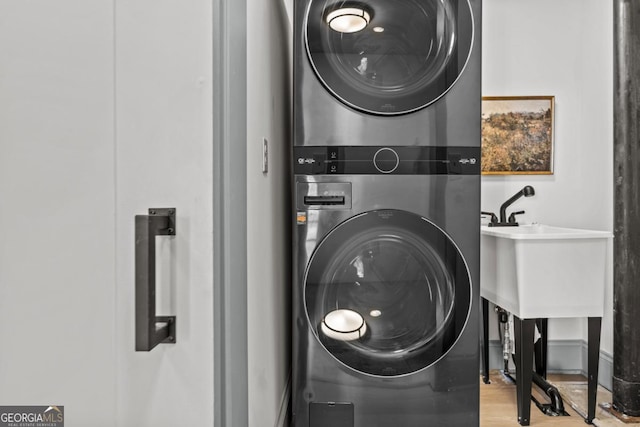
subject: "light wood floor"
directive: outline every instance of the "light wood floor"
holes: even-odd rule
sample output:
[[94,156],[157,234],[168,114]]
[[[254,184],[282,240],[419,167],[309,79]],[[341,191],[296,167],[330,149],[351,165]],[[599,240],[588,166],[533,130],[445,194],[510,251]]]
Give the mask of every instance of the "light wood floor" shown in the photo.
[[[515,384],[510,384],[498,371],[490,373],[491,384],[484,384],[481,380],[480,391],[480,427],[518,427]],[[577,427],[582,427],[586,425],[584,419],[571,408],[568,402],[564,402],[565,410],[571,415],[563,417],[552,417],[544,415],[532,401],[530,426]],[[542,402],[549,402],[537,393],[537,387],[534,386],[532,393]],[[581,376],[571,380],[584,380]],[[553,382],[553,375],[549,379]]]

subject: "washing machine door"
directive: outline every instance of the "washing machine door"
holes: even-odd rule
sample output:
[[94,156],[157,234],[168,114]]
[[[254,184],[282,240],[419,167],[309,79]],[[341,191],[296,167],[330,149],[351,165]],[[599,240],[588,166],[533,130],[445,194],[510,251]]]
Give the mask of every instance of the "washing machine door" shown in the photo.
[[304,294],[308,320],[315,335],[327,351],[343,364],[359,372],[377,376],[398,376],[418,371],[435,363],[452,348],[465,327],[470,312],[471,286],[469,271],[457,246],[442,230],[424,218],[408,212],[395,210],[386,210],[364,213],[345,221],[330,232],[317,247],[310,261],[306,272]]
[[473,41],[473,19],[469,0],[367,0],[359,1],[311,0],[306,17],[306,43],[308,56],[317,75],[328,90],[342,102],[361,111],[384,115],[402,114],[420,109],[436,101],[452,87],[465,67],[471,52]]

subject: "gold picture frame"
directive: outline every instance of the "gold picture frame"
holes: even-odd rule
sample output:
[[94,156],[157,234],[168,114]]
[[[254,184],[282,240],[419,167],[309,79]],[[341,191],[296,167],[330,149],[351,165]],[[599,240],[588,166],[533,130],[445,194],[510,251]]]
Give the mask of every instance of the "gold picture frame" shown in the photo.
[[554,128],[554,112],[555,96],[509,96],[497,97],[482,97],[482,175],[489,175],[530,174],[545,175],[553,174]]

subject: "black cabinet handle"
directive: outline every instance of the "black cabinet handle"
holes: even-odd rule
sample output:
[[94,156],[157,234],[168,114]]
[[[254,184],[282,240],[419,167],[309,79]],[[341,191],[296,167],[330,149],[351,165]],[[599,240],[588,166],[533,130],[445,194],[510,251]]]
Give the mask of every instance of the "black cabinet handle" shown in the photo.
[[161,235],[176,235],[175,220],[176,208],[151,208],[148,215],[135,215],[135,222],[135,351],[150,351],[157,345],[161,343],[176,343],[176,316],[156,316],[156,257],[155,237]]

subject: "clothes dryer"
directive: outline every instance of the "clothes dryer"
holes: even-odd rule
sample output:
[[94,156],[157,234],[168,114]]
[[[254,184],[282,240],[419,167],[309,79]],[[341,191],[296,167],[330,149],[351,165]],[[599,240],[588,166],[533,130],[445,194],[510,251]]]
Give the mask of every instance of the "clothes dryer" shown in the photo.
[[467,146],[477,144],[475,129],[480,123],[480,35],[481,19],[480,0],[295,0],[294,6],[294,144],[299,145],[378,145],[383,146],[396,145]]
[[479,198],[480,190],[479,147],[399,147],[352,146],[348,147],[300,147],[296,149],[294,246],[292,427],[425,427],[473,427],[479,424],[478,303],[479,297]]

